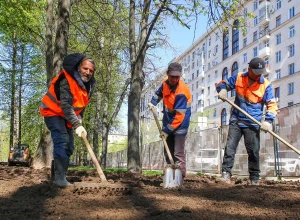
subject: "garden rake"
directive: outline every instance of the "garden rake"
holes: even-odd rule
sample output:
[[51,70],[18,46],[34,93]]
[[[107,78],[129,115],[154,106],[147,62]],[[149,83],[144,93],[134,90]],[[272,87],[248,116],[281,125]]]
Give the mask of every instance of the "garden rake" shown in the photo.
[[96,169],[101,181],[100,183],[76,182],[74,184],[74,191],[72,192],[79,194],[92,193],[96,193],[105,196],[115,196],[126,195],[131,194],[131,189],[127,185],[111,183],[111,182],[107,180],[91,147],[84,133],[82,133],[82,137],[90,155],[92,159],[93,163],[96,168]]

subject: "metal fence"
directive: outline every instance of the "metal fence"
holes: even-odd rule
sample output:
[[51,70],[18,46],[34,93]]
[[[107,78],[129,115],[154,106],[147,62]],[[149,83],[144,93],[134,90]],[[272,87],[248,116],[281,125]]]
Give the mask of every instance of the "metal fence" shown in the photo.
[[[186,166],[188,171],[202,172],[207,173],[220,173],[222,159],[227,137],[228,125],[217,128],[212,128],[196,132],[192,132],[187,135],[185,151],[186,153]],[[260,166],[261,172],[261,176],[276,176],[280,175],[287,176],[300,176],[300,160],[299,155],[277,140],[269,133],[261,132]],[[300,105],[295,105],[291,107],[281,109],[274,125],[276,133],[295,147],[300,150],[300,126],[298,126],[300,119]],[[162,141],[158,141],[142,146],[141,160],[143,169],[156,170],[162,170],[165,165],[165,161],[163,153],[163,145]],[[248,175],[248,158],[243,139],[242,138],[237,149],[234,165],[232,172],[236,175]],[[127,151],[122,151],[109,154],[107,167],[121,167],[120,164],[126,168],[127,156]]]

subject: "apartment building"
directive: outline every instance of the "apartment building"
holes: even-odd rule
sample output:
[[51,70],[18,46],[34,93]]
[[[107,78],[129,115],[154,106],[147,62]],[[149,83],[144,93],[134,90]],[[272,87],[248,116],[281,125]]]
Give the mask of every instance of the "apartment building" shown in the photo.
[[[248,62],[254,57],[258,56],[264,59],[267,65],[267,72],[265,76],[272,82],[274,93],[278,103],[279,108],[293,105],[300,102],[300,92],[298,84],[300,84],[300,51],[298,51],[300,46],[300,32],[295,30],[300,30],[300,4],[299,0],[243,0],[243,13],[248,25],[245,35],[240,28],[233,28],[238,25],[238,20],[232,20],[232,25],[221,30],[216,26],[209,30],[203,35],[180,56],[174,59],[183,65],[183,74],[182,79],[187,83],[191,90],[193,98],[192,107],[192,120],[199,122],[198,126],[200,130],[212,126],[228,124],[231,107],[228,103],[224,103],[218,99],[218,95],[215,88],[215,84],[221,80],[241,72],[246,72],[248,67]],[[145,89],[142,94],[141,111],[141,115],[148,118],[150,113],[147,107],[148,101],[158,86],[153,84]],[[228,98],[233,100],[235,95],[235,91],[228,92]],[[253,13],[254,18],[248,18],[247,13]],[[158,115],[162,107],[161,102],[158,106]],[[161,74],[161,80],[165,75],[165,71]]]

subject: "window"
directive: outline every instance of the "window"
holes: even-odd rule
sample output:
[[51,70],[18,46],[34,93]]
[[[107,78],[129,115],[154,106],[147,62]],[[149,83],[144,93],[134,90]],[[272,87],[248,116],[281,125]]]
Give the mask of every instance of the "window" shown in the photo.
[[292,63],[288,65],[289,71],[289,75],[291,75],[295,73],[295,67],[294,63]]
[[222,75],[222,80],[229,78],[228,77],[228,70],[226,66],[223,70]]
[[246,63],[247,61],[247,53],[243,54],[243,62]]
[[194,73],[192,73],[192,81],[194,78]]
[[253,10],[255,11],[258,7],[258,1],[256,0],[253,2]]
[[192,84],[192,92],[194,89],[194,84]]
[[289,9],[289,19],[295,16],[295,8],[293,7]]
[[197,81],[196,83],[196,87],[198,90],[199,86],[199,81]]
[[225,29],[223,35],[223,60],[227,59],[229,55],[229,39],[228,34],[229,36],[228,29]]
[[223,110],[222,108],[221,115],[221,126],[226,125],[226,119],[227,115],[225,107]]
[[280,26],[281,24],[281,16],[280,15],[276,17],[276,27]]
[[208,83],[210,83],[210,75],[208,75],[207,80]]
[[293,43],[292,45],[291,45],[288,47],[289,51],[289,57],[291,57],[295,55],[295,47]]
[[256,30],[253,34],[253,41],[256,41],[258,38],[257,32]]
[[215,37],[215,41],[218,41],[219,36],[218,32],[216,32]]
[[254,18],[254,25],[255,27],[258,23],[258,17],[256,15]]
[[274,93],[274,95],[276,99],[277,102],[280,97],[280,87],[276,87]]
[[290,95],[294,93],[294,83],[289,83],[288,86],[288,95]]
[[295,30],[294,26],[291,26],[289,29],[289,36],[290,38],[294,36],[295,34]]
[[235,20],[233,24],[232,35],[232,55],[239,51],[239,28],[238,30],[239,21],[237,20]]
[[208,54],[208,58],[212,57],[211,56],[211,51],[209,49]]
[[247,45],[247,39],[246,37],[243,41],[243,47],[246,47]]
[[216,117],[216,111],[217,113],[216,108],[214,108],[213,113],[213,117]]
[[288,102],[288,106],[291,106],[295,103],[292,102]]
[[257,47],[256,47],[254,48],[253,49],[253,56],[256,57],[257,57],[258,53]]
[[246,19],[248,15],[247,8],[244,8],[244,19]]
[[211,37],[209,37],[208,44],[209,47],[211,44]]
[[280,62],[281,60],[281,51],[277,51],[279,52],[276,52],[276,63]]
[[276,79],[280,79],[281,77],[281,69],[279,69],[275,71],[276,73]]
[[195,66],[193,61],[192,65],[192,69],[194,69],[194,65]]
[[281,8],[281,0],[277,0],[276,4],[276,8],[279,9]]
[[215,56],[218,51],[218,45],[216,45],[215,48]]
[[277,34],[276,37],[276,43],[277,45],[281,43],[281,34]]
[[[231,75],[233,76],[238,74],[238,64],[236,61],[232,66],[232,74]],[[236,92],[234,88],[231,92],[231,97],[235,96]]]
[[197,70],[197,77],[199,77],[199,70]]
[[218,77],[218,70],[216,70],[215,73],[215,79],[219,78]]

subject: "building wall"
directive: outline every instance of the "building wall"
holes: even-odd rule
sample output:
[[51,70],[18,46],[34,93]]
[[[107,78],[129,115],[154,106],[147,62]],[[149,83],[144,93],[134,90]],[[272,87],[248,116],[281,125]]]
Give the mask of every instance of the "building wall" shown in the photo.
[[[182,78],[188,85],[191,90],[193,96],[192,111],[192,118],[197,119],[198,115],[208,117],[208,123],[221,124],[221,113],[224,108],[227,111],[226,120],[228,124],[231,106],[218,100],[215,86],[222,78],[222,73],[225,67],[228,69],[228,76],[232,76],[233,64],[237,63],[239,72],[247,71],[248,63],[255,56],[254,49],[257,48],[257,55],[266,60],[268,72],[265,76],[272,82],[273,88],[280,88],[280,96],[278,99],[278,104],[280,108],[300,102],[300,92],[297,86],[300,80],[300,64],[296,62],[300,57],[299,49],[300,45],[299,39],[300,35],[299,29],[300,23],[300,4],[295,0],[281,0],[281,7],[277,8],[277,0],[249,0],[244,2],[244,9],[249,13],[253,13],[257,20],[252,18],[247,19],[248,28],[245,37],[240,29],[239,32],[239,50],[234,54],[232,54],[232,43],[233,29],[229,26],[228,32],[229,44],[229,52],[228,57],[224,61],[222,57],[223,51],[223,33],[215,26],[203,35],[181,55],[174,60],[181,63],[184,69]],[[152,85],[143,91],[144,102],[149,99],[157,88]],[[141,114],[146,117],[151,117],[151,113],[145,108],[141,108]],[[289,45],[294,45],[294,56],[289,55]],[[289,65],[294,63],[294,74],[289,75]],[[292,82],[294,85],[293,93],[289,94],[289,86]],[[292,26],[295,28],[294,36],[290,37],[289,33]],[[281,43],[277,45],[277,35],[281,33]],[[294,8],[294,16],[290,18],[290,8]],[[279,52],[281,52],[281,60],[277,62],[276,57]],[[280,77],[277,77],[276,70],[281,72]],[[158,107],[158,114],[162,108],[161,103]],[[233,99],[230,92],[228,92],[228,98]],[[279,16],[281,16],[280,25],[278,21]],[[166,75],[164,71],[161,75]],[[254,37],[256,32],[257,39]],[[256,10],[254,5],[257,6]]]

